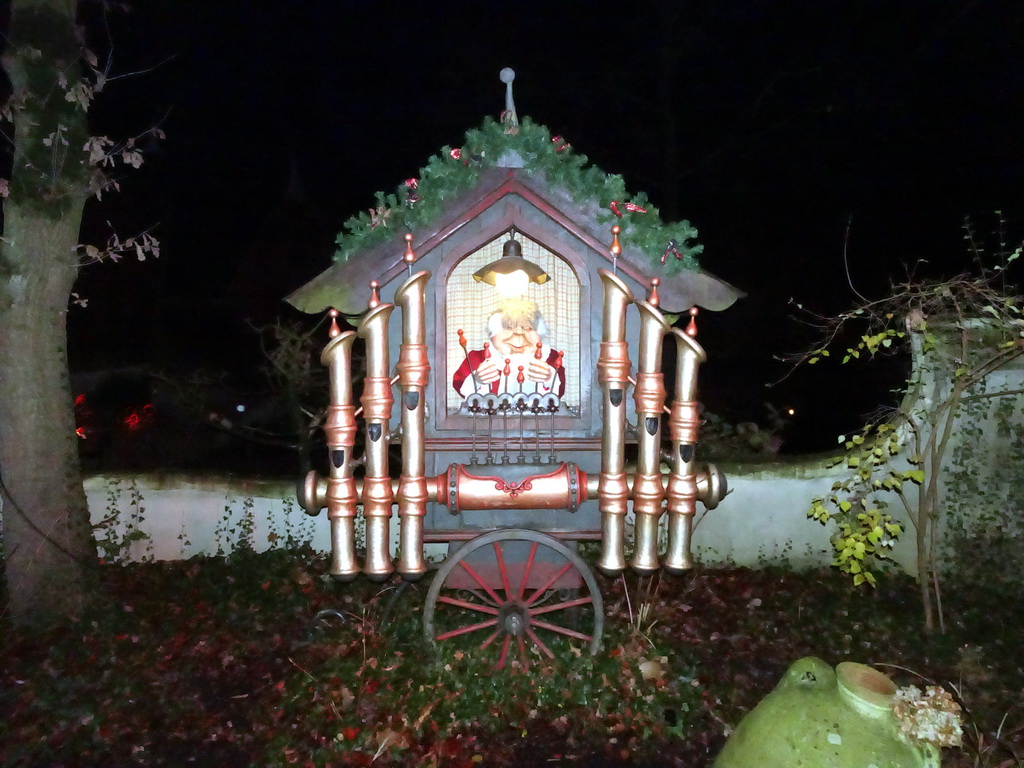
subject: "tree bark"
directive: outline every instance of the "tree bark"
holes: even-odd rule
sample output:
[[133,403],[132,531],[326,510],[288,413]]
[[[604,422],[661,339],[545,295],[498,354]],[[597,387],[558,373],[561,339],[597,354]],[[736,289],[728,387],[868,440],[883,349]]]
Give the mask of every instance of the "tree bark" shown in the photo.
[[66,313],[78,266],[77,245],[87,190],[88,167],[83,147],[87,130],[85,109],[64,97],[79,81],[80,44],[75,35],[75,0],[12,0],[10,34],[3,62],[14,89],[14,152],[9,197],[4,203],[4,230],[0,248],[0,472],[7,601],[0,608],[18,626],[52,626],[80,612],[89,595],[96,554],[81,477],[67,359]]
[[17,294],[9,307],[0,312],[0,466],[3,476],[4,549],[10,617],[19,626],[49,626],[79,612],[87,598],[90,576],[96,557],[80,470],[67,360],[65,320],[69,294],[77,271],[70,265],[53,264],[45,255],[65,252],[77,242],[79,218],[72,215],[61,221],[42,221],[36,216],[22,216],[16,205],[5,205],[5,238],[18,243],[30,238],[38,266],[10,278]]

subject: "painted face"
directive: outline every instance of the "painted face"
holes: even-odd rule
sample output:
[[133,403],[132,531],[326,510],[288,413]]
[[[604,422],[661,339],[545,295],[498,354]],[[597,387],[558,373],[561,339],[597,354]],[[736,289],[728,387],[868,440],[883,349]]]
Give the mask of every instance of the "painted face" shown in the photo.
[[534,351],[541,339],[537,331],[529,327],[518,327],[510,329],[502,329],[491,338],[492,345],[501,355],[522,354]]

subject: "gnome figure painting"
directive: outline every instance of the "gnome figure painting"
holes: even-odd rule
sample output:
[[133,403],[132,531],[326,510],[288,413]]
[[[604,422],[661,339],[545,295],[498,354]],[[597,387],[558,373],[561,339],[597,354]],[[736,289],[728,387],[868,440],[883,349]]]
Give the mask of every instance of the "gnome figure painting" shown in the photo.
[[[452,383],[459,395],[466,397],[474,393],[484,394],[553,393],[561,399],[567,387],[562,353],[553,349],[546,343],[547,327],[535,302],[527,299],[504,299],[487,321],[487,332],[491,340],[483,345],[483,349],[469,351],[454,375]],[[459,330],[459,341],[465,348],[466,342],[463,332]]]

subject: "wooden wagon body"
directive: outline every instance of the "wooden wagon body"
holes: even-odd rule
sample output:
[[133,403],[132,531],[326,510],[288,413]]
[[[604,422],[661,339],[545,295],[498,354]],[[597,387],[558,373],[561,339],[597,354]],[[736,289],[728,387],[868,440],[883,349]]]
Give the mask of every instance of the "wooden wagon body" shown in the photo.
[[[329,311],[349,317],[357,331],[334,330],[321,358],[331,374],[331,397],[326,428],[331,464],[326,478],[310,473],[300,493],[302,505],[313,515],[326,507],[332,530],[331,574],[342,580],[361,574],[384,580],[396,570],[409,581],[427,572],[423,544],[448,541],[452,550],[428,597],[428,632],[434,640],[484,630],[487,645],[504,636],[502,663],[511,641],[532,641],[549,650],[537,634],[540,628],[597,644],[594,630],[580,632],[544,619],[585,602],[565,590],[595,589],[588,567],[575,556],[571,541],[600,541],[599,571],[682,572],[691,567],[689,535],[697,502],[713,507],[724,492],[724,477],[696,461],[698,370],[705,356],[691,323],[697,307],[722,311],[741,294],[700,269],[673,269],[680,245],[671,239],[654,255],[630,243],[631,224],[618,205],[583,198],[526,152],[514,130],[487,159],[477,157],[472,182],[413,230],[378,221],[379,231],[287,299],[306,313]],[[543,316],[553,363],[562,392],[507,371],[500,384],[475,386],[470,397],[453,385],[473,349],[490,356],[487,325],[502,297],[482,274],[517,257],[545,276],[520,286],[521,296]],[[479,613],[483,620],[461,630],[437,631],[432,618],[441,607]],[[354,381],[351,367],[354,344],[364,345],[365,374]],[[365,519],[365,553],[356,553],[356,515]],[[400,533],[397,558],[390,551],[392,514],[395,509]],[[401,466],[389,466],[389,445],[401,446]],[[625,518],[630,511],[634,521],[629,542]],[[664,514],[667,546],[658,542]],[[398,204],[420,205],[417,194]],[[454,149],[447,153],[454,163],[464,162]],[[646,215],[636,204],[630,216]]]

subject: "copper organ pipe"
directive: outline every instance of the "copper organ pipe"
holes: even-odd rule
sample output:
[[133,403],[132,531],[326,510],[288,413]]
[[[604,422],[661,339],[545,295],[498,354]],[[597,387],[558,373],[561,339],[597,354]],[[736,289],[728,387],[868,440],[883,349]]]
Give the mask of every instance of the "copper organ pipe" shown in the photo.
[[397,365],[401,393],[402,467],[397,496],[400,530],[400,551],[397,569],[405,580],[417,580],[428,570],[423,555],[423,534],[427,503],[430,499],[425,471],[425,400],[430,371],[426,342],[425,287],[431,273],[421,271],[409,277],[396,291],[394,303],[402,308],[402,338],[399,361]]
[[658,541],[659,525],[665,493],[660,466],[660,451],[662,432],[662,415],[665,407],[666,393],[662,369],[662,340],[672,328],[660,311],[646,301],[638,301],[640,323],[636,385],[634,392],[637,419],[638,445],[637,468],[632,487],[633,510],[635,518],[634,529],[634,552],[630,565],[635,572],[646,575],[658,570]]
[[308,515],[315,517],[326,505],[327,480],[318,476],[317,470],[310,470],[299,484],[297,494],[300,505]]
[[625,390],[629,382],[630,364],[625,336],[626,308],[635,301],[632,293],[621,279],[605,269],[598,269],[603,285],[602,340],[597,368],[598,381],[603,391],[602,408],[602,455],[598,493],[602,535],[602,551],[596,567],[604,574],[611,576],[621,573],[625,568],[624,552],[625,524],[629,495],[629,489],[624,469],[625,461],[626,405]]
[[[301,507],[311,516],[315,518],[326,505],[327,479],[318,477],[315,470],[309,473],[301,482],[298,489],[298,496]],[[597,483],[597,476],[591,477],[580,471],[580,492],[583,498],[596,495]],[[440,498],[440,494],[448,492],[446,488],[439,489],[437,477],[427,477],[427,484],[428,501],[436,501]],[[359,499],[363,499],[363,480],[356,478],[355,483],[356,494]],[[399,479],[390,479],[392,498],[397,493],[399,485]],[[708,481],[699,479],[698,484]]]
[[365,424],[365,471],[360,497],[363,503],[366,554],[363,571],[372,581],[383,581],[394,571],[390,553],[390,520],[394,498],[388,464],[388,446],[390,442],[390,422],[394,400],[391,389],[390,360],[388,345],[388,329],[390,317],[395,308],[394,304],[379,304],[370,309],[359,324],[357,334],[366,341],[366,372],[363,382],[363,393],[360,400]]
[[672,328],[677,348],[676,386],[669,416],[669,427],[672,444],[672,468],[668,482],[667,501],[668,523],[668,549],[661,562],[669,572],[680,573],[692,568],[690,541],[694,516],[699,492],[695,464],[695,450],[700,420],[696,399],[698,366],[706,360],[706,354],[701,346],[682,329]]
[[352,475],[352,456],[356,430],[355,407],[352,403],[351,350],[356,334],[352,331],[345,331],[328,342],[321,355],[321,362],[329,368],[330,398],[325,428],[330,460],[330,472],[326,484],[325,498],[331,529],[331,558],[329,573],[338,580],[350,581],[360,572],[355,553],[355,534],[354,527],[358,498],[355,481]]

